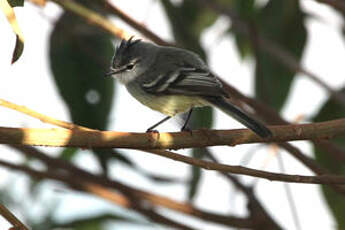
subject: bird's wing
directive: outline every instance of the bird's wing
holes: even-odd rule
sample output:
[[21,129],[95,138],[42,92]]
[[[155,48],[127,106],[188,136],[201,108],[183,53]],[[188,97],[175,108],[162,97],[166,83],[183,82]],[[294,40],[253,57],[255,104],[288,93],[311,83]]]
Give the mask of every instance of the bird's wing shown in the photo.
[[180,67],[175,69],[164,74],[158,74],[157,76],[153,76],[146,78],[151,80],[142,83],[141,86],[147,93],[158,94],[183,95],[194,96],[223,96],[228,97],[224,90],[223,90],[221,82],[207,70],[194,68],[195,67]]

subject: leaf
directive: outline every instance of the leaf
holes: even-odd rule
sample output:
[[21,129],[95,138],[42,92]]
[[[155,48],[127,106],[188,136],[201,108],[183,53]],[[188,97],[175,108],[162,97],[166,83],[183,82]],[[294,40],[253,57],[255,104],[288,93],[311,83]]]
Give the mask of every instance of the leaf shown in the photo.
[[164,7],[167,14],[170,19],[170,21],[175,39],[178,44],[184,47],[197,53],[205,60],[206,56],[199,42],[201,33],[208,27],[214,23],[217,18],[217,16],[213,11],[201,6],[195,1],[191,0],[187,0],[183,1],[179,4],[173,4],[169,1],[162,0],[161,2]]
[[[258,30],[262,35],[270,40],[275,42],[290,52],[300,60],[304,49],[307,34],[304,22],[304,15],[297,0],[285,1],[278,1],[270,0],[263,9],[259,11],[258,16],[255,22],[257,22]],[[274,57],[269,55],[258,47],[256,55],[255,84],[255,91],[256,97],[274,108],[278,111],[282,108],[286,100],[290,90],[292,82],[296,73],[290,70],[282,64]]]
[[[252,19],[256,17],[255,1],[253,0],[248,0],[244,1],[242,0],[239,0],[235,1],[229,2],[226,4],[231,4],[233,9],[236,10],[236,11],[241,18],[247,21],[249,21],[254,20]],[[252,47],[252,45],[248,36],[242,35],[244,34],[236,33],[234,29],[230,29],[230,32],[234,33],[236,45],[242,59],[253,54]]]
[[[345,229],[345,220],[344,216],[345,210],[345,200],[344,195],[340,194],[336,192],[328,186],[324,185],[320,187],[326,199],[327,203],[331,210],[337,222],[338,226],[336,229]],[[343,161],[336,159],[330,154],[326,152],[314,145],[314,152],[317,162],[321,165],[326,168],[332,173],[339,175],[345,175],[345,165]],[[314,122],[318,122],[341,118],[345,117],[345,107],[342,105],[337,103],[335,100],[329,99],[322,107],[317,115],[313,119]],[[329,141],[335,145],[345,153],[345,136],[340,136]],[[340,91],[345,94],[345,87]]]
[[[213,116],[213,112],[211,108],[204,108],[200,109],[194,109],[193,116],[190,122],[190,127],[191,129],[200,128],[209,128],[212,126]],[[202,171],[200,167],[191,166],[191,177],[189,186],[188,195],[189,200],[190,200],[194,199],[197,194],[199,186],[202,176]],[[192,155],[194,158],[201,159],[205,156],[205,154],[208,150],[205,148],[200,149],[196,148],[192,150]]]
[[23,1],[10,1],[11,5],[5,0],[0,0],[0,7],[1,9],[4,13],[13,30],[16,35],[16,42],[12,57],[12,61],[11,62],[12,64],[17,61],[22,54],[23,53],[24,45],[24,37],[21,31],[16,18],[14,11],[12,7],[17,6],[23,6]]
[[[191,175],[189,187],[188,192],[188,198],[189,200],[193,200],[196,197],[200,183],[202,176],[202,169],[201,171],[200,167],[192,166],[191,169]],[[192,152],[193,157],[197,155],[197,150],[193,150]]]
[[[69,13],[64,13],[59,19],[56,24],[50,38],[50,63],[54,79],[60,94],[67,106],[73,122],[77,124],[95,129],[103,130],[107,127],[110,111],[113,103],[114,87],[114,83],[113,79],[104,77],[109,67],[114,51],[110,35],[96,27],[91,25]],[[102,166],[105,166],[109,155],[105,154],[98,154],[97,156],[101,161]]]
[[16,7],[20,6],[20,7],[24,6],[24,0],[7,0],[8,2],[11,6],[12,7]]
[[64,160],[69,161],[73,158],[78,151],[80,149],[76,148],[65,148],[59,155],[60,158]]

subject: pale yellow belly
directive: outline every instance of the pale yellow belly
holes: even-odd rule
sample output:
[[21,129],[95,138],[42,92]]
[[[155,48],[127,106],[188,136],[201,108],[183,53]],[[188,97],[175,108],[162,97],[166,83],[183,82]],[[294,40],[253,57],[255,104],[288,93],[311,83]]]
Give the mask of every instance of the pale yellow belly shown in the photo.
[[139,90],[134,90],[134,88],[126,87],[133,97],[134,97],[140,102],[145,105],[152,109],[160,112],[169,116],[173,116],[179,113],[185,112],[189,110],[190,108],[195,107],[206,106],[207,104],[205,101],[197,97],[185,96],[177,95],[157,96],[152,94],[148,94],[143,92]]

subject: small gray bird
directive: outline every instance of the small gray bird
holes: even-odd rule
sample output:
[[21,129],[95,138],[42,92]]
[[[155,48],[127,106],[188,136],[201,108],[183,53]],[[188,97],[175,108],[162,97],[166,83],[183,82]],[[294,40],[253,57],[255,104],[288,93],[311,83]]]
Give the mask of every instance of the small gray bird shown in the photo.
[[134,40],[132,36],[128,41],[123,40],[115,52],[110,71],[107,75],[115,78],[125,85],[130,94],[143,104],[168,116],[156,124],[150,127],[147,131],[151,131],[160,124],[179,113],[189,111],[186,121],[181,130],[185,130],[187,124],[192,112],[193,107],[210,106],[215,106],[224,112],[237,120],[263,138],[272,136],[271,131],[258,121],[250,117],[238,108],[227,101],[228,95],[224,90],[220,81],[211,73],[207,66],[198,55],[188,50],[172,47],[165,47],[146,42],[139,40]]

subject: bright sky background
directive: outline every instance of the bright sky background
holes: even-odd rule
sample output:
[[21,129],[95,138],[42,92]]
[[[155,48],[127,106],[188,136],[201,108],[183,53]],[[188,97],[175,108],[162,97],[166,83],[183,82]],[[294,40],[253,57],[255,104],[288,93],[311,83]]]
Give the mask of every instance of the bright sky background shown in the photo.
[[[15,37],[3,14],[0,13],[0,98],[16,103],[61,120],[69,120],[66,107],[62,101],[52,81],[48,58],[49,36],[52,29],[52,23],[62,11],[54,4],[49,2],[43,10],[26,2],[25,8],[15,8],[18,20],[25,37],[25,47],[23,55],[15,65],[9,65],[15,41]],[[345,82],[343,74],[345,56],[344,41],[340,31],[342,19],[327,7],[310,0],[303,0],[302,3],[304,10],[316,16],[307,20],[309,38],[302,64],[335,88],[343,86]],[[255,66],[249,61],[244,62],[239,59],[232,37],[222,34],[230,22],[225,18],[221,18],[203,35],[202,44],[209,53],[209,67],[246,95],[253,95],[253,86],[252,75]],[[225,213],[246,214],[244,200],[219,173],[204,171],[201,190],[196,200],[196,205],[204,209]],[[143,106],[129,95],[123,86],[118,86],[112,121],[109,129],[123,131],[143,131],[164,116]],[[317,186],[309,185],[290,184],[297,208],[302,229],[334,229],[334,221],[330,215]],[[80,213],[88,214],[106,210],[120,210],[113,205],[96,198],[75,193],[56,184],[47,182],[37,198],[44,201],[59,200],[63,202],[58,208],[57,219],[71,218]],[[283,117],[291,121],[302,115],[309,117],[316,113],[326,98],[326,93],[306,77],[299,75],[294,83],[294,89],[283,111]],[[287,201],[283,183],[247,177],[241,178],[248,183],[256,182],[256,193],[272,215],[286,229],[295,229]],[[165,39],[172,40],[172,35],[158,1],[148,0],[137,1],[131,0],[116,0],[116,5]],[[190,174],[188,167],[181,163],[139,152],[125,150],[126,154],[143,168],[155,173],[183,178]],[[181,185],[155,186],[138,174],[121,165],[117,165],[112,168],[114,177],[131,185],[180,200],[185,200],[186,190]],[[13,111],[0,107],[0,125],[12,127],[51,127],[39,121]],[[259,145],[243,145],[236,147],[215,147],[211,149],[224,164],[239,165],[247,151],[251,151]],[[280,172],[277,161],[269,147],[263,147],[256,152],[249,166],[253,168],[265,168],[265,170]],[[281,151],[287,173],[291,174],[312,175],[311,172],[285,152]],[[25,175],[15,182],[16,188],[12,192],[18,196],[18,201],[28,208],[35,203],[27,199],[27,181]],[[215,128],[228,129],[242,127],[239,123],[217,111],[216,116]],[[93,163],[94,157],[86,151],[82,152],[76,161],[80,166],[95,171],[100,169]],[[20,163],[21,157],[4,146],[0,146],[0,158]],[[0,167],[0,187],[22,174],[13,174]],[[192,225],[200,229],[224,229],[223,227],[198,222],[191,218],[183,217]],[[293,143],[311,157],[312,151],[311,145],[304,142]],[[176,122],[170,122],[160,127],[161,131],[177,131]],[[35,204],[30,211],[33,216],[42,215],[44,208]],[[116,24],[139,36],[134,30],[118,19],[112,19]],[[59,149],[49,148],[41,148],[53,155],[59,152]],[[8,229],[9,225],[0,219],[0,229]],[[183,218],[170,211],[163,211],[173,218]],[[20,210],[12,210],[20,216]],[[126,229],[136,229],[136,226],[130,227]],[[232,197],[228,197],[231,190]]]

